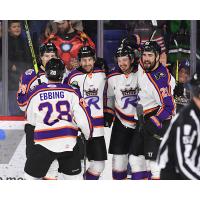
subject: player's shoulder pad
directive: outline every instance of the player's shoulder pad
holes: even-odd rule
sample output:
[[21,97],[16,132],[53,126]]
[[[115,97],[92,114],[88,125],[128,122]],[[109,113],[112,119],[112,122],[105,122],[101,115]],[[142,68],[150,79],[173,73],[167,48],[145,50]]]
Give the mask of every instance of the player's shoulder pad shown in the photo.
[[74,76],[83,74],[83,73],[80,69],[79,71],[80,68],[80,67],[76,69],[74,69],[68,74],[67,78],[69,78],[74,77]]
[[28,95],[28,99],[30,99],[33,95],[34,97],[37,93],[38,92],[42,89],[43,89],[47,88],[47,84],[40,84],[42,85],[37,85],[36,88],[35,86],[33,90],[29,90]]
[[95,66],[93,70],[94,74],[96,72],[100,72],[105,73],[105,68],[104,70],[103,66]]
[[64,86],[70,90],[70,91],[74,93],[80,98],[82,98],[81,92],[80,92],[79,88],[76,87],[72,85],[67,84]]
[[69,84],[72,78],[78,75],[82,75],[83,73],[77,69],[73,69],[67,76],[64,80],[64,84],[65,83]]
[[151,76],[154,81],[159,88],[168,86],[171,79],[171,75],[166,67],[162,65],[160,65],[157,70],[153,71],[151,74]]
[[22,82],[25,83],[26,83],[32,80],[36,75],[35,70],[33,69],[29,69],[25,71],[22,76]]
[[114,76],[121,75],[122,73],[119,68],[120,67],[116,67],[114,68],[110,71],[108,72],[107,77],[108,78],[110,78]]

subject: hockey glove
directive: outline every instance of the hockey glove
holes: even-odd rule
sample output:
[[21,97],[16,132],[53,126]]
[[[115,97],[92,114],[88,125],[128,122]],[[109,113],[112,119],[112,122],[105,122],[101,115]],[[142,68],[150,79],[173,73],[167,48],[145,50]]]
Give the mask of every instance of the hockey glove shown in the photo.
[[160,131],[160,130],[162,126],[162,124],[156,124],[154,120],[156,119],[153,117],[152,117],[150,118],[149,119],[145,121],[144,126],[144,131],[149,134],[155,138],[159,140],[161,140]]

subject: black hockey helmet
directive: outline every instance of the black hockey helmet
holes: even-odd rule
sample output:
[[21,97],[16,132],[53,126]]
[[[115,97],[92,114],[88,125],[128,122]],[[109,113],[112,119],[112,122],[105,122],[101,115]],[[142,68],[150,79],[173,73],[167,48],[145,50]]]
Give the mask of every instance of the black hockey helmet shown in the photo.
[[200,98],[200,73],[195,73],[190,80],[186,85],[186,88],[190,90],[191,91],[193,96]]
[[48,43],[44,43],[40,45],[39,50],[40,56],[43,56],[44,53],[49,53],[54,52],[57,56],[57,49],[55,45],[53,43],[49,42]]
[[150,52],[154,52],[156,55],[156,53],[160,55],[161,53],[161,48],[159,44],[155,41],[147,41],[142,45],[141,50],[142,54],[144,51]]
[[55,81],[61,81],[63,77],[63,75],[65,71],[65,67],[64,63],[61,59],[57,58],[53,58],[49,60],[46,65],[45,69],[45,73],[48,80]]
[[137,37],[134,35],[130,35],[130,36],[123,38],[120,42],[120,46],[129,46],[133,49],[138,49],[139,47],[139,45],[137,43]]
[[92,58],[96,59],[96,53],[94,49],[90,46],[85,46],[81,47],[78,53],[78,59],[80,62],[81,58],[88,57],[94,57]]
[[134,57],[134,53],[133,49],[129,46],[120,46],[117,50],[115,54],[115,56],[116,58],[124,56],[127,56],[131,59],[135,58]]

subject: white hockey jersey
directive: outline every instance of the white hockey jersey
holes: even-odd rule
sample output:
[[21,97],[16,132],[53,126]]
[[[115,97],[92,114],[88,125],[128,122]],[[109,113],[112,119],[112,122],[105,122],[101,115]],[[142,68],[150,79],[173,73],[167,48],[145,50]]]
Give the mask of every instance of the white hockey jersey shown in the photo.
[[[19,84],[19,88],[17,92],[17,102],[21,110],[24,111],[26,110],[27,101],[28,96],[28,92],[34,90],[35,87],[39,85],[39,83],[38,79],[40,79],[42,85],[48,83],[48,79],[46,78],[45,73],[43,70],[39,69],[38,77],[36,74],[34,69],[29,69],[21,76]],[[66,73],[63,75],[66,76]],[[64,78],[63,79],[64,81]]]
[[33,91],[28,93],[27,110],[27,120],[29,124],[35,126],[34,135],[34,140],[35,144],[39,144],[43,146],[51,151],[56,152],[72,151],[76,143],[76,138],[78,134],[79,127],[87,139],[91,134],[93,130],[92,125],[90,113],[88,107],[86,107],[83,99],[78,91],[69,86],[61,84],[43,84],[36,87]]
[[138,100],[138,78],[137,71],[131,73],[127,75],[123,74],[119,67],[115,69],[108,74],[108,78],[107,87],[105,90],[106,91],[104,111],[117,116],[118,118],[124,126],[131,128],[135,128],[137,119],[136,110],[136,108]]
[[95,67],[91,73],[87,74],[82,72],[81,68],[78,68],[72,71],[68,76],[64,82],[64,83],[76,85],[79,89],[88,106],[90,107],[93,125],[94,128],[93,137],[99,137],[104,135],[104,125],[103,104],[103,96],[106,79],[105,71],[101,68],[97,67]]
[[139,95],[139,102],[143,107],[144,111],[144,115],[145,115],[155,110],[159,110],[156,114],[152,119],[157,126],[160,127],[161,123],[165,120],[171,118],[174,113],[175,109],[175,105],[173,95],[173,91],[175,87],[175,79],[171,75],[168,70],[167,68],[162,65],[161,65],[156,69],[153,71],[149,73],[145,73],[145,72],[141,66],[139,64],[138,73]]

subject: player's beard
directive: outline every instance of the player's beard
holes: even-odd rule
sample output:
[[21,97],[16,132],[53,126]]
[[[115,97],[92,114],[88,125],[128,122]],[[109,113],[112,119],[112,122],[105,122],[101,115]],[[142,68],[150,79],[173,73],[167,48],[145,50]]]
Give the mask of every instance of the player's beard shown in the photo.
[[150,72],[156,65],[156,58],[153,62],[147,61],[143,62],[143,67],[146,72]]
[[89,73],[93,70],[93,66],[91,65],[86,65],[82,66],[83,70],[87,73]]
[[131,70],[131,66],[128,67],[128,65],[123,65],[121,66],[120,67],[121,71],[125,74],[129,73]]

